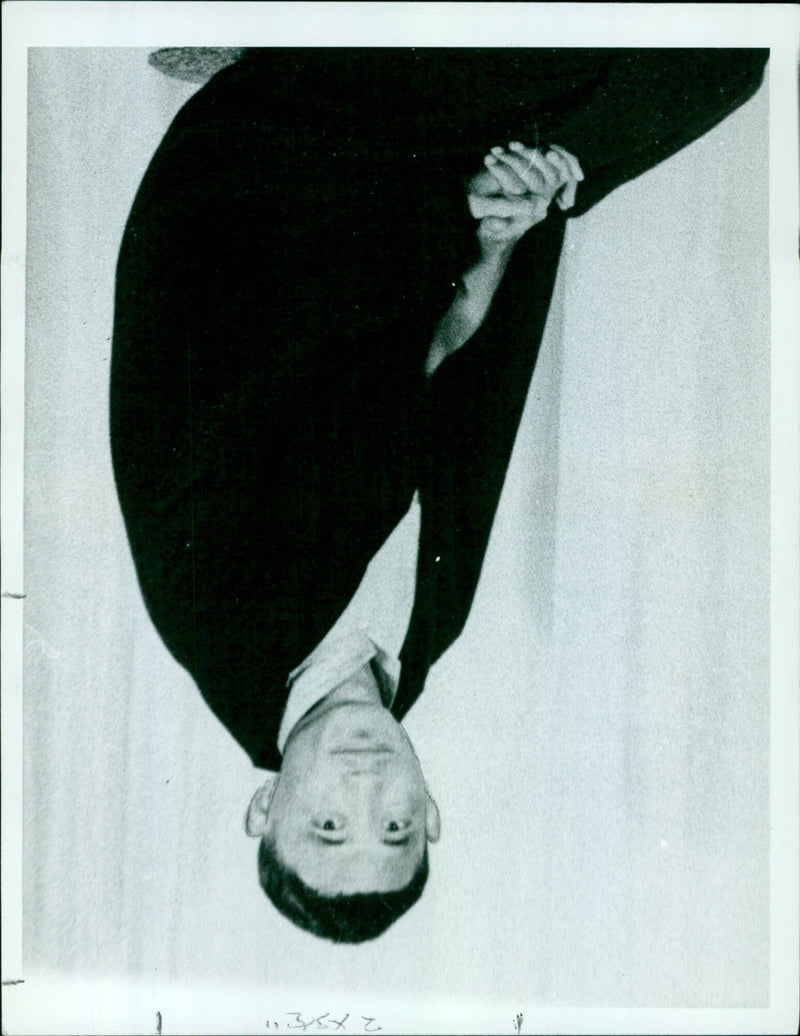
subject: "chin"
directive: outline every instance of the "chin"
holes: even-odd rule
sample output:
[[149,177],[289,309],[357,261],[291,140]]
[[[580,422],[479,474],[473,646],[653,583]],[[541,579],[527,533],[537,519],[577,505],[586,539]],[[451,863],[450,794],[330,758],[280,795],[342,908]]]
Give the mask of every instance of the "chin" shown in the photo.
[[362,742],[366,745],[371,742],[388,743],[392,747],[396,747],[407,742],[407,738],[398,722],[389,711],[381,706],[354,703],[336,710],[330,715],[326,733],[326,741],[346,741],[350,746]]

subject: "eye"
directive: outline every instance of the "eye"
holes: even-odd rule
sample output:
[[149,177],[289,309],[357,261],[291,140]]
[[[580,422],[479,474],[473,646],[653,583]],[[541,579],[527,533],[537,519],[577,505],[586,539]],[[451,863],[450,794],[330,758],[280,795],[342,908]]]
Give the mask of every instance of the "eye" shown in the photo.
[[338,815],[324,815],[319,817],[314,818],[312,822],[313,826],[319,830],[330,833],[337,832],[343,830],[345,826],[344,818]]
[[411,826],[411,820],[400,820],[392,819],[385,821],[384,826],[385,831],[393,834],[402,833],[408,830]]

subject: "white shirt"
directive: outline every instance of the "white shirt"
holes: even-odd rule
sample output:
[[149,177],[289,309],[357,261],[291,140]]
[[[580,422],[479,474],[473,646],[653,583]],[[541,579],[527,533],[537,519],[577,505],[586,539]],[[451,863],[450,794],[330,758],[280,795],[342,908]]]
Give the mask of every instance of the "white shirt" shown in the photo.
[[419,500],[416,494],[410,508],[372,559],[354,595],[337,621],[313,652],[287,676],[290,690],[278,735],[277,746],[282,754],[289,736],[301,718],[333,690],[371,661],[379,676],[381,697],[385,706],[390,708],[398,687],[401,665],[398,657],[407,632],[414,600],[420,520]]

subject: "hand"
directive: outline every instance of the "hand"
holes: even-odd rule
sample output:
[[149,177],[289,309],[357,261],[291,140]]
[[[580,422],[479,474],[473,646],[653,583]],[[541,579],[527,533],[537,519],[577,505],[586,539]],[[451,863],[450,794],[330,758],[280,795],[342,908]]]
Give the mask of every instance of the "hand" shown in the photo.
[[578,159],[566,150],[557,145],[551,145],[546,156],[550,162],[560,168],[562,173],[562,186],[556,194],[556,202],[563,211],[570,209],[575,202],[578,183],[584,180],[584,174]]
[[468,182],[468,202],[471,214],[479,221],[478,236],[481,246],[481,258],[461,277],[461,285],[451,306],[438,325],[425,364],[426,375],[431,376],[445,358],[462,346],[483,322],[517,240],[531,227],[544,220],[554,197],[562,208],[568,208],[574,203],[576,183],[584,177],[577,159],[560,148],[552,147],[545,156],[514,141],[507,150],[495,147],[485,160],[485,167]]
[[512,180],[512,176],[501,169],[499,177],[494,175],[494,170],[488,167],[472,178],[468,185],[468,204],[472,217],[479,221],[478,236],[482,242],[515,242],[529,229],[546,218],[550,199],[543,194],[529,191],[518,179]]
[[468,189],[468,202],[472,216],[480,221],[478,236],[484,244],[516,241],[531,227],[544,220],[554,197],[561,210],[568,210],[574,203],[578,183],[584,177],[578,160],[564,149],[554,145],[545,154],[513,141],[507,150],[499,147],[494,148],[484,161],[485,169],[470,181]]
[[536,194],[550,202],[554,199],[562,210],[569,210],[574,204],[578,183],[585,178],[577,157],[557,145],[550,146],[546,153],[525,146],[518,141],[510,142],[508,149],[494,147],[484,163],[495,177],[505,193],[519,195],[527,193]]

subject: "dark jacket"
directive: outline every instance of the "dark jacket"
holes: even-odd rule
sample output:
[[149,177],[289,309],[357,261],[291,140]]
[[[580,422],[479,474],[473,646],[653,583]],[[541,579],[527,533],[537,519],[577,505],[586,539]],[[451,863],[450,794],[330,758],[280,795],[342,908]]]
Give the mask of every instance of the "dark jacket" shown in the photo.
[[764,51],[278,50],[255,51],[219,74],[183,106],[157,151],[139,189],[122,242],[117,273],[111,393],[111,442],[118,493],[148,613],[174,657],[190,671],[206,701],[258,767],[278,767],[275,739],[286,697],[285,678],[327,632],[357,587],[366,565],[420,489],[423,513],[416,598],[395,711],[401,717],[421,692],[429,666],[460,633],[470,608],[543,329],[560,253],[564,219],[556,210],[520,242],[482,329],[425,384],[420,371],[437,322],[451,301],[454,283],[475,257],[475,228],[466,209],[463,178],[478,169],[489,146],[514,140],[560,144],[578,156],[586,174],[573,215],[580,215],[612,190],[701,135],[756,92],[767,56]]

